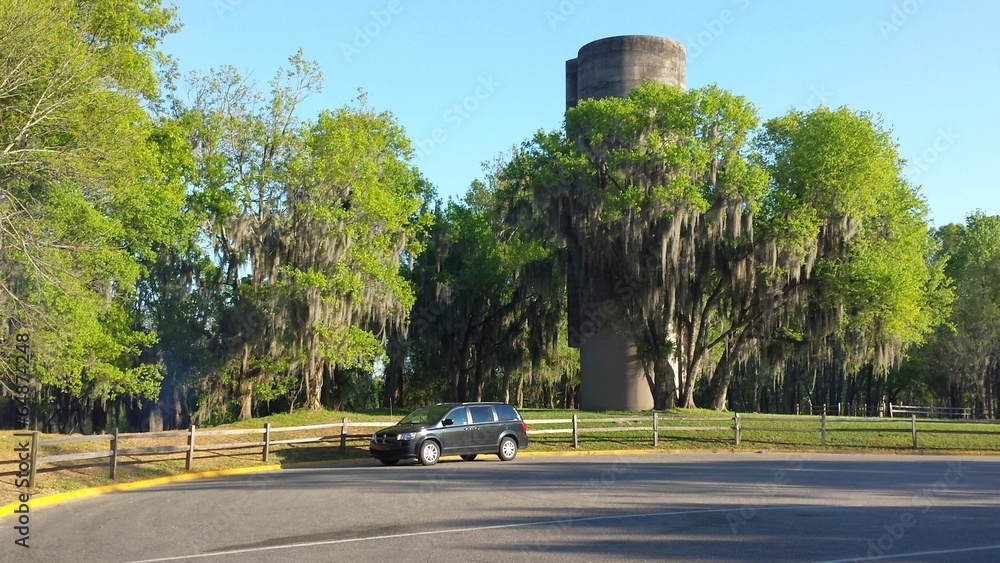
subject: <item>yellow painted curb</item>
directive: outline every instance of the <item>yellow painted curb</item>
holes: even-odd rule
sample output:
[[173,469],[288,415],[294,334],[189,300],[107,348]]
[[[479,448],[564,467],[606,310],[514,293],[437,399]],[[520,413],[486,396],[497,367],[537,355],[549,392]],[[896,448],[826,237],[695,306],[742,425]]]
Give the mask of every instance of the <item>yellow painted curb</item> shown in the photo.
[[[31,509],[47,506],[70,500],[84,498],[112,492],[116,492],[151,487],[163,484],[249,473],[264,472],[279,470],[285,468],[300,468],[319,467],[348,462],[359,461],[354,459],[344,459],[342,460],[326,460],[252,466],[227,469],[180,474],[111,485],[107,485],[53,494],[31,499],[28,504]],[[17,502],[0,506],[0,518],[14,512],[22,503]]]
[[[253,466],[173,475],[112,485],[107,485],[53,494],[31,499],[28,504],[31,510],[71,500],[90,497],[108,493],[152,487],[163,484],[249,473],[274,471],[281,469],[309,468],[368,461],[372,458],[324,460]],[[557,451],[518,451],[518,457],[564,456],[607,455],[631,455],[661,453],[681,453],[689,450],[670,450],[635,449],[631,450],[579,450]],[[17,502],[0,506],[0,518],[14,512],[22,503]]]
[[[33,509],[73,499],[83,498],[108,493],[150,487],[162,484],[239,474],[271,471],[281,469],[281,465],[273,464],[191,473],[187,473],[112,485],[108,485],[64,492],[31,499],[28,504]],[[0,507],[0,516],[12,514],[14,509],[18,508],[22,503],[18,502]]]
[[653,453],[673,453],[672,451],[664,450],[644,449],[626,450],[576,450],[554,451],[529,451],[519,450],[517,454],[519,457],[523,456],[528,457],[551,456],[572,456],[595,455],[633,455]]
[[[267,472],[283,469],[308,468],[369,461],[372,458],[350,458],[352,459],[324,460],[254,466],[181,474],[112,485],[108,485],[64,492],[31,499],[28,504],[31,510],[70,500],[85,498],[102,494],[151,487],[163,484],[250,473]],[[617,455],[705,453],[742,453],[747,454],[762,453],[859,454],[872,452],[856,451],[803,450],[765,450],[751,451],[683,449],[671,450],[649,448],[645,449],[610,450],[518,451],[518,457],[600,456]],[[12,514],[22,503],[17,502],[0,506],[0,518]],[[944,455],[992,456],[993,452],[939,452]],[[902,455],[919,454],[930,455],[926,452],[907,452],[894,452]],[[889,452],[878,452],[885,455]]]

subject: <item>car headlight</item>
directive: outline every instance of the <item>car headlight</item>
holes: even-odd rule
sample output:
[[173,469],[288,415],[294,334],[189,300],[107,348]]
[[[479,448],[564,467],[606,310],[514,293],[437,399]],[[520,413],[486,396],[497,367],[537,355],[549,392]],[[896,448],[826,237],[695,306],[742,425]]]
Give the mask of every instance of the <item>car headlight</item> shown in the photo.
[[373,433],[372,440],[373,444],[375,442],[377,442],[377,433]]
[[407,432],[405,433],[401,433],[397,435],[397,441],[410,441],[414,439],[419,433],[413,432]]

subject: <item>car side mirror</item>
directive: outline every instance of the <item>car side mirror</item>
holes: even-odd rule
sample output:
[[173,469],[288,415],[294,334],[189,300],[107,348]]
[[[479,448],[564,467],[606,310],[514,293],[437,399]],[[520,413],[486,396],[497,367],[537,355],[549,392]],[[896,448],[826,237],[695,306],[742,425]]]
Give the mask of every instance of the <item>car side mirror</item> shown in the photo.
[[442,421],[442,425],[447,427],[453,425],[454,423],[453,419],[449,418],[447,418]]

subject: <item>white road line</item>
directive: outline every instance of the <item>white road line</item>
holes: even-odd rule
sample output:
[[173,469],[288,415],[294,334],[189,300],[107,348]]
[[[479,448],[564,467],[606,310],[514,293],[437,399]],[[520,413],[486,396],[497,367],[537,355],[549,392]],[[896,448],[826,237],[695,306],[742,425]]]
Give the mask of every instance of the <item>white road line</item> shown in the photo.
[[859,561],[877,561],[885,559],[896,559],[918,557],[930,555],[938,555],[962,553],[993,550],[1000,550],[1000,544],[996,545],[980,546],[976,547],[935,550],[918,552],[898,553],[886,554],[881,556],[871,557],[856,557],[818,562],[816,563],[847,563]]
[[[195,559],[278,550],[292,549],[369,541],[469,532],[559,524],[628,519],[635,518],[720,513],[739,511],[740,507],[734,508],[691,510],[600,516],[565,519],[556,519],[530,522],[438,530],[343,539],[275,545],[187,555],[133,561],[127,563],[149,563]],[[788,505],[790,506],[754,507],[758,511],[814,509],[819,508],[851,508],[849,507],[834,507],[818,505]]]

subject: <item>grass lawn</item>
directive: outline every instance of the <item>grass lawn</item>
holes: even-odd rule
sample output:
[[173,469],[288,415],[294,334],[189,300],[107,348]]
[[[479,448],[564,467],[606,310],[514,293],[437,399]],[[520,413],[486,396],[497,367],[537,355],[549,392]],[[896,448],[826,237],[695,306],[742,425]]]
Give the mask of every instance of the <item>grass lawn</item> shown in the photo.
[[[736,446],[732,415],[701,409],[675,409],[659,413],[659,437],[657,450],[756,451],[766,450],[857,451],[912,453],[945,452],[1000,453],[1000,423],[979,421],[918,421],[918,448],[913,449],[910,419],[827,418],[825,446],[821,444],[820,416],[741,414],[741,443]],[[196,431],[196,452],[192,463],[193,472],[255,466],[368,458],[367,444],[374,427],[350,428],[345,450],[340,451],[340,423],[345,416],[350,422],[395,422],[403,413],[388,410],[363,413],[303,410]],[[580,450],[653,449],[652,413],[605,412],[535,409],[520,409],[531,434],[530,451],[564,451],[572,449],[571,433],[534,433],[540,430],[570,429],[570,424],[562,422],[544,423],[577,416]],[[37,472],[35,497],[90,487],[185,473],[185,451],[166,454],[119,455],[117,479],[111,482],[107,458],[40,464]],[[21,490],[15,487],[17,464],[15,451],[18,441],[10,430],[0,433],[0,468],[0,506],[13,502]],[[271,446],[268,464],[262,462],[262,446],[233,449],[211,449],[211,445],[263,441],[262,433],[216,436],[197,433],[210,430],[261,429],[267,421],[272,425],[271,441],[298,438],[322,438],[319,442]],[[40,456],[108,450],[107,440],[41,446]],[[120,438],[119,448],[186,445],[186,435],[152,438]],[[276,428],[336,423],[330,428],[281,432]],[[60,437],[55,435],[42,435],[42,440]]]

